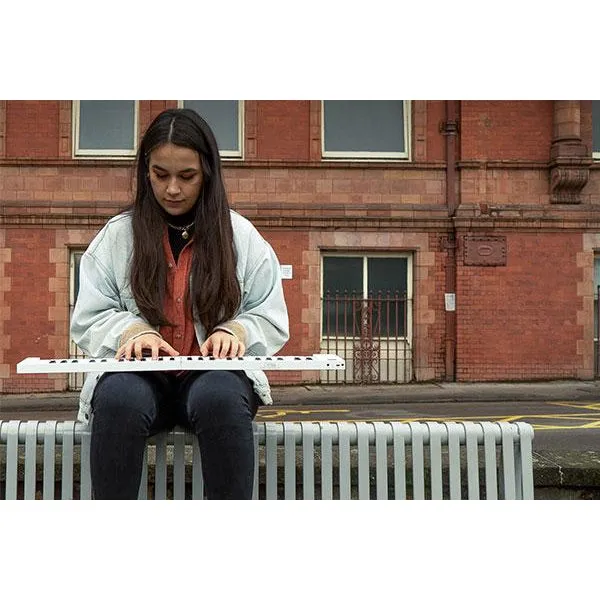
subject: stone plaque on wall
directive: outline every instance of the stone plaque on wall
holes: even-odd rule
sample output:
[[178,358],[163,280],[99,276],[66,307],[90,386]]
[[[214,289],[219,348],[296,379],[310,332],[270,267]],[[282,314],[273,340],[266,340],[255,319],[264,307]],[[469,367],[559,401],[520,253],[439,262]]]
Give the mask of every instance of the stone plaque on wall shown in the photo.
[[468,236],[464,238],[464,264],[468,266],[501,266],[506,265],[507,259],[507,245],[505,236]]

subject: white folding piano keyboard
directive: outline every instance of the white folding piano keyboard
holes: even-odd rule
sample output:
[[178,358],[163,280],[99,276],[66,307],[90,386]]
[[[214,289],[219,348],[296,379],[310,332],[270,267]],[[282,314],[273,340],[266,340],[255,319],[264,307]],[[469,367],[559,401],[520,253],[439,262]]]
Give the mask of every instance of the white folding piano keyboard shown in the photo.
[[36,357],[28,357],[17,364],[17,373],[58,373],[136,371],[173,371],[196,370],[345,370],[345,362],[339,355],[319,354],[308,356],[248,356],[229,358],[219,358],[196,356],[161,356],[156,359],[148,358],[137,359],[93,358],[43,359]]

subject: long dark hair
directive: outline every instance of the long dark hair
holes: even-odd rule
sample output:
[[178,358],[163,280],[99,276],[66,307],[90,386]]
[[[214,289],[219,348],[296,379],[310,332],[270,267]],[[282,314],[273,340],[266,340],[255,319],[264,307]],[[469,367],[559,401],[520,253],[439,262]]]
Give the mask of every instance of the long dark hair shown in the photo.
[[163,308],[166,290],[167,265],[161,241],[165,224],[164,214],[153,193],[149,177],[150,153],[162,144],[170,143],[195,150],[199,154],[203,177],[202,189],[195,207],[195,223],[193,241],[192,277],[187,302],[196,309],[198,317],[208,334],[217,325],[232,318],[240,304],[241,296],[236,274],[236,260],[229,206],[223,182],[218,147],[213,133],[209,126],[195,111],[188,109],[170,109],[159,114],[147,129],[141,141],[137,156],[136,173],[136,196],[132,207],[133,249],[130,276],[132,292],[140,312],[151,325],[168,325]]

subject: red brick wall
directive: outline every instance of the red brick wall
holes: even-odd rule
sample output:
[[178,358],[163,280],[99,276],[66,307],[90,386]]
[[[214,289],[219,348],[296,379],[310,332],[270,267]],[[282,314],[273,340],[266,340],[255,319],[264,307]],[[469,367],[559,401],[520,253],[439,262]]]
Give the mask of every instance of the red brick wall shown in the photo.
[[151,101],[139,101],[139,136],[140,140],[145,131],[152,121],[163,111],[170,108],[177,108],[177,101],[175,100],[170,101],[166,100],[153,100]]
[[553,112],[553,101],[463,101],[461,105],[460,126],[461,151],[460,156],[462,160],[512,160],[549,161],[550,149],[552,138]]
[[258,213],[261,203],[272,202],[287,206],[283,215],[304,214],[310,215],[321,208],[340,209],[349,216],[367,216],[367,209],[388,211],[401,208],[405,205],[444,205],[445,174],[443,169],[429,169],[426,174],[416,169],[390,169],[377,166],[366,169],[328,165],[314,168],[286,168],[257,166],[253,168],[225,167],[224,175],[231,203],[255,204]]
[[309,160],[310,146],[310,101],[257,101],[257,125],[256,129],[257,159],[293,160],[304,161]]
[[[308,308],[308,296],[303,288],[303,282],[308,278],[308,267],[303,259],[303,254],[309,248],[308,232],[295,231],[261,230],[261,233],[273,247],[281,265],[292,265],[293,272],[292,279],[284,279],[282,283],[289,316],[290,330],[290,340],[279,353],[283,355],[307,355],[318,351],[318,340],[311,340],[315,343],[311,348],[308,333],[308,323],[303,323],[302,310]],[[269,380],[273,383],[296,383],[301,381],[301,372],[274,372],[269,374]]]
[[57,158],[59,153],[59,101],[7,101],[6,106],[6,158]]
[[[426,355],[429,369],[435,379],[442,379],[445,374],[445,357],[446,353],[445,340],[445,312],[444,293],[446,289],[446,253],[442,251],[443,245],[443,237],[438,234],[429,234],[430,248],[439,249],[435,254],[434,265],[428,269],[426,275],[426,282],[421,283],[421,289],[417,288],[419,293],[415,293],[415,302],[418,306],[423,300],[422,287],[428,284],[430,291],[427,300],[429,308],[434,312],[432,322],[428,325],[426,337],[417,327],[414,332],[415,356]],[[416,270],[414,277],[418,281],[422,278],[423,274]],[[420,346],[427,345],[427,352],[422,352]]]
[[11,249],[11,260],[5,266],[4,271],[10,282],[10,289],[4,293],[5,301],[10,308],[10,317],[4,323],[4,333],[10,336],[11,344],[4,354],[5,362],[10,365],[10,378],[4,381],[3,392],[8,393],[47,391],[55,389],[51,375],[15,375],[15,364],[27,356],[52,357],[49,342],[56,329],[50,318],[50,308],[54,303],[54,293],[49,291],[49,279],[55,275],[55,268],[50,263],[50,249],[54,246],[55,232],[51,230],[22,228],[18,229],[11,228],[6,231],[6,246]]
[[[2,167],[2,201],[19,201],[23,203],[18,209],[21,213],[40,212],[40,207],[35,205],[35,201],[79,203],[79,210],[68,207],[59,210],[69,212],[95,212],[94,201],[115,201],[115,212],[119,203],[126,203],[131,200],[132,181],[130,167],[120,164],[112,166],[108,163],[100,163],[100,166],[91,166],[83,160],[80,166],[46,167],[28,166],[12,166]],[[89,203],[82,207],[81,202]]]
[[440,124],[446,120],[445,105],[445,101],[428,101],[427,106],[427,161],[445,161],[445,146],[446,140],[445,136],[440,133]]
[[514,233],[507,236],[507,265],[500,267],[483,267],[459,266],[457,285],[458,352],[457,363],[458,381],[511,380],[546,378],[576,378],[582,361],[577,347],[584,335],[578,314],[584,307],[578,284],[583,278],[582,268],[578,266],[578,255],[583,249],[581,233]]

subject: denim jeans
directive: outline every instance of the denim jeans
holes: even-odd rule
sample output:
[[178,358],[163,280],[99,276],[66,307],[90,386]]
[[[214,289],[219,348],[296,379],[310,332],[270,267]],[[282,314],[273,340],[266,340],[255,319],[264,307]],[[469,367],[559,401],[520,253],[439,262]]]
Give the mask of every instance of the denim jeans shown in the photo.
[[260,403],[250,381],[242,371],[190,371],[180,377],[166,372],[117,372],[104,374],[97,384],[92,401],[91,470],[93,497],[97,499],[136,499],[140,484],[144,451],[147,437],[179,425],[193,432],[198,437],[206,497],[210,499],[252,499],[254,464],[253,419]]

